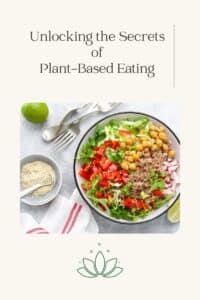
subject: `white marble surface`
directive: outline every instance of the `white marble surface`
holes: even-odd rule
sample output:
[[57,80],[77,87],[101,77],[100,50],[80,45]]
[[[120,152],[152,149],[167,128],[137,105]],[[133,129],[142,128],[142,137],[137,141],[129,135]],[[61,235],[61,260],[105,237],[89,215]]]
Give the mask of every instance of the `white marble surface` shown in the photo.
[[[21,158],[27,155],[39,153],[47,155],[52,157],[56,160],[60,167],[63,175],[63,183],[61,193],[67,198],[73,191],[75,187],[75,184],[73,176],[73,159],[74,153],[79,141],[86,130],[105,115],[100,113],[94,115],[85,120],[81,124],[81,134],[71,145],[62,152],[58,154],[54,153],[51,144],[44,143],[41,137],[41,133],[43,126],[53,125],[60,121],[66,111],[71,108],[79,106],[82,104],[73,102],[73,104],[55,104],[49,103],[50,112],[48,121],[45,125],[31,124],[21,117]],[[163,102],[151,103],[145,102],[131,102],[121,104],[111,113],[123,111],[134,111],[148,113],[160,119],[170,126],[173,131],[179,136],[180,134],[180,108],[176,103],[171,101],[171,103]],[[179,224],[173,224],[169,223],[165,214],[152,221],[142,224],[128,225],[118,224],[110,221],[100,216],[96,213],[92,212],[99,226],[100,233],[172,233],[177,231]],[[39,222],[46,210],[49,204],[38,207],[32,207],[25,204],[21,204],[21,211],[25,211],[29,213]]]

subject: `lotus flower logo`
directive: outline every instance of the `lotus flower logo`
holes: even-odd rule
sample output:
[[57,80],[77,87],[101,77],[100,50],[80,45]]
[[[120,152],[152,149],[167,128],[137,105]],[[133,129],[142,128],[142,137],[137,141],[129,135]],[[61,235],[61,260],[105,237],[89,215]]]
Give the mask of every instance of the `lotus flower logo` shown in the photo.
[[88,258],[83,258],[82,261],[82,267],[78,268],[77,271],[81,276],[89,278],[94,278],[100,276],[104,277],[105,278],[110,278],[115,277],[119,275],[123,272],[123,268],[117,266],[118,261],[116,257],[106,260],[104,255],[102,251],[98,251],[96,255],[94,260],[92,260]]

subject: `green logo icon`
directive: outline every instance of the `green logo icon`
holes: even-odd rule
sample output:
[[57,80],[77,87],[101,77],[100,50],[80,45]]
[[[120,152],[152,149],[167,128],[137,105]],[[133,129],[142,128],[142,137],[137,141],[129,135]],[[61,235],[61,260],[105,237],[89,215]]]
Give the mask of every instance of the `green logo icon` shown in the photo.
[[101,276],[105,278],[110,278],[118,276],[123,272],[123,268],[119,267],[118,265],[119,261],[116,257],[106,260],[106,259],[102,251],[98,251],[95,256],[94,260],[84,257],[82,260],[82,267],[78,268],[77,271],[81,276],[88,278],[95,278],[99,276]]

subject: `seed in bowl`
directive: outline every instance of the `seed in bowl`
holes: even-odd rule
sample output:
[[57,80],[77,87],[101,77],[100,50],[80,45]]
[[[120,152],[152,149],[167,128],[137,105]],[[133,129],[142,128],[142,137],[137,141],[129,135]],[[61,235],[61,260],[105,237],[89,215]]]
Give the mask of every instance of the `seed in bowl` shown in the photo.
[[27,163],[22,166],[21,175],[21,184],[24,189],[28,188],[36,184],[41,184],[46,185],[36,190],[31,194],[34,196],[41,196],[46,194],[52,190],[55,184],[55,172],[53,168],[48,164],[42,161],[32,161],[34,162]]

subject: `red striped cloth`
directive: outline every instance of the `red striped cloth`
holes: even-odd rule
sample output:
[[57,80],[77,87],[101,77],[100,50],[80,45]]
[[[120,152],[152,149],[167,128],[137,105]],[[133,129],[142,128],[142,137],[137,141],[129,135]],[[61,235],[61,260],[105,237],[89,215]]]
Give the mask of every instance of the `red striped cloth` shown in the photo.
[[[78,218],[80,212],[82,208],[82,205],[77,203],[74,203],[73,207],[71,209],[62,230],[61,231],[62,234],[66,234],[70,233]],[[36,227],[31,229],[25,232],[28,234],[48,234],[50,233],[43,228],[41,227]]]
[[52,201],[50,205],[46,208],[45,213],[40,219],[40,224],[35,219],[35,214],[34,209],[30,210],[29,207],[23,207],[23,212],[21,212],[20,217],[21,225],[25,233],[33,235],[34,234],[39,234],[58,233],[62,234],[77,233],[98,233],[98,227],[89,207],[81,197],[77,189],[76,188],[70,197],[65,197],[60,195]]

